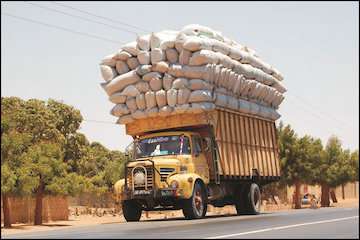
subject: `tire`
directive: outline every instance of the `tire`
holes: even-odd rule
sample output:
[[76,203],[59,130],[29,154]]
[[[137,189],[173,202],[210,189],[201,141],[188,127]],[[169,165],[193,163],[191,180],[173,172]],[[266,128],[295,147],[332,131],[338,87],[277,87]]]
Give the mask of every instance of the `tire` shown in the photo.
[[131,200],[127,200],[122,202],[122,209],[124,217],[128,223],[129,222],[139,221],[141,217],[142,211],[140,204],[135,201]]
[[207,194],[205,189],[199,181],[195,182],[195,183],[192,196],[188,199],[184,200],[183,213],[186,219],[190,220],[191,219],[197,219],[204,218],[206,214],[207,208]]
[[247,214],[253,215],[260,214],[261,198],[261,194],[259,186],[255,183],[250,184],[243,187],[242,192],[239,197],[240,197],[235,204],[237,212],[238,215]]

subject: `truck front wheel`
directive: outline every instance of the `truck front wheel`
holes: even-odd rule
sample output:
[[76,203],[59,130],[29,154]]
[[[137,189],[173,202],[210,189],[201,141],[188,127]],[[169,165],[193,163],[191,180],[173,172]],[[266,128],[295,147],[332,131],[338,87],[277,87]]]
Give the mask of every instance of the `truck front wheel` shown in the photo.
[[124,218],[125,218],[127,222],[139,221],[141,217],[142,211],[141,205],[135,201],[131,200],[126,200],[122,202],[122,207]]
[[199,183],[201,182],[195,182],[195,183],[192,196],[184,201],[183,212],[184,215],[186,219],[197,219],[202,218],[206,215],[207,207],[207,196],[206,191],[202,184]]
[[236,203],[236,208],[238,215],[245,214],[258,214],[260,213],[261,199],[261,194],[259,186],[255,183],[251,183],[251,184],[244,186],[243,190]]

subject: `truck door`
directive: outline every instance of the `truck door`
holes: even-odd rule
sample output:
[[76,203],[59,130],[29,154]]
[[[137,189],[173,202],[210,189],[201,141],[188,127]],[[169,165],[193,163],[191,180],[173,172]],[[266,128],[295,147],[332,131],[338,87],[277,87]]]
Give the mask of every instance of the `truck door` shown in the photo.
[[193,155],[194,161],[195,173],[203,177],[204,178],[204,182],[207,183],[209,182],[209,166],[208,166],[206,157],[203,149],[204,149],[202,145],[201,137],[197,135],[193,135],[192,138],[192,143]]

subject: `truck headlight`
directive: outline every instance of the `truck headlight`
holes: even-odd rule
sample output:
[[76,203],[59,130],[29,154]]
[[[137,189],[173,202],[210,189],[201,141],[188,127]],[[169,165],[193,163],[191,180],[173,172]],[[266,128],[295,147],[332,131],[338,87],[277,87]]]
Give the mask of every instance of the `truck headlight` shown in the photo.
[[179,187],[179,183],[175,180],[173,180],[170,185],[172,187],[170,188],[177,189]]

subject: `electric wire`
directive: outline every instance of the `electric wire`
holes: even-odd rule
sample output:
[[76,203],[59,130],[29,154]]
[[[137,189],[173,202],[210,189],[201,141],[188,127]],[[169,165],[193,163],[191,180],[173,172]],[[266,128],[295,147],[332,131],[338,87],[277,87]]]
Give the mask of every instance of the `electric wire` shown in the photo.
[[25,3],[27,3],[33,6],[44,9],[45,10],[56,12],[61,14],[69,16],[75,18],[82,19],[82,20],[94,23],[99,24],[115,29],[122,31],[124,31],[133,34],[137,36],[138,35],[137,32],[118,27],[104,23],[93,20],[76,15],[75,15],[65,12],[52,8],[51,8],[41,5],[30,2],[25,1]]
[[60,26],[42,22],[37,20],[30,19],[28,18],[22,17],[4,12],[2,12],[1,15],[4,15],[15,18],[25,21],[34,23],[49,27],[58,29],[69,32],[81,35],[102,40],[113,43],[114,43],[118,44],[116,45],[123,44],[119,42],[111,39],[104,38],[100,36],[95,35],[84,32],[82,32],[74,30]]
[[99,15],[86,11],[83,10],[78,8],[61,3],[60,3],[53,1],[49,1],[52,3],[56,5],[64,7],[70,9],[78,11],[89,15],[92,16],[107,20],[109,21],[118,23],[135,29],[145,32],[152,32],[149,30],[147,30],[143,28],[138,27],[134,25],[129,24],[124,22],[122,22],[118,20],[106,17]]

